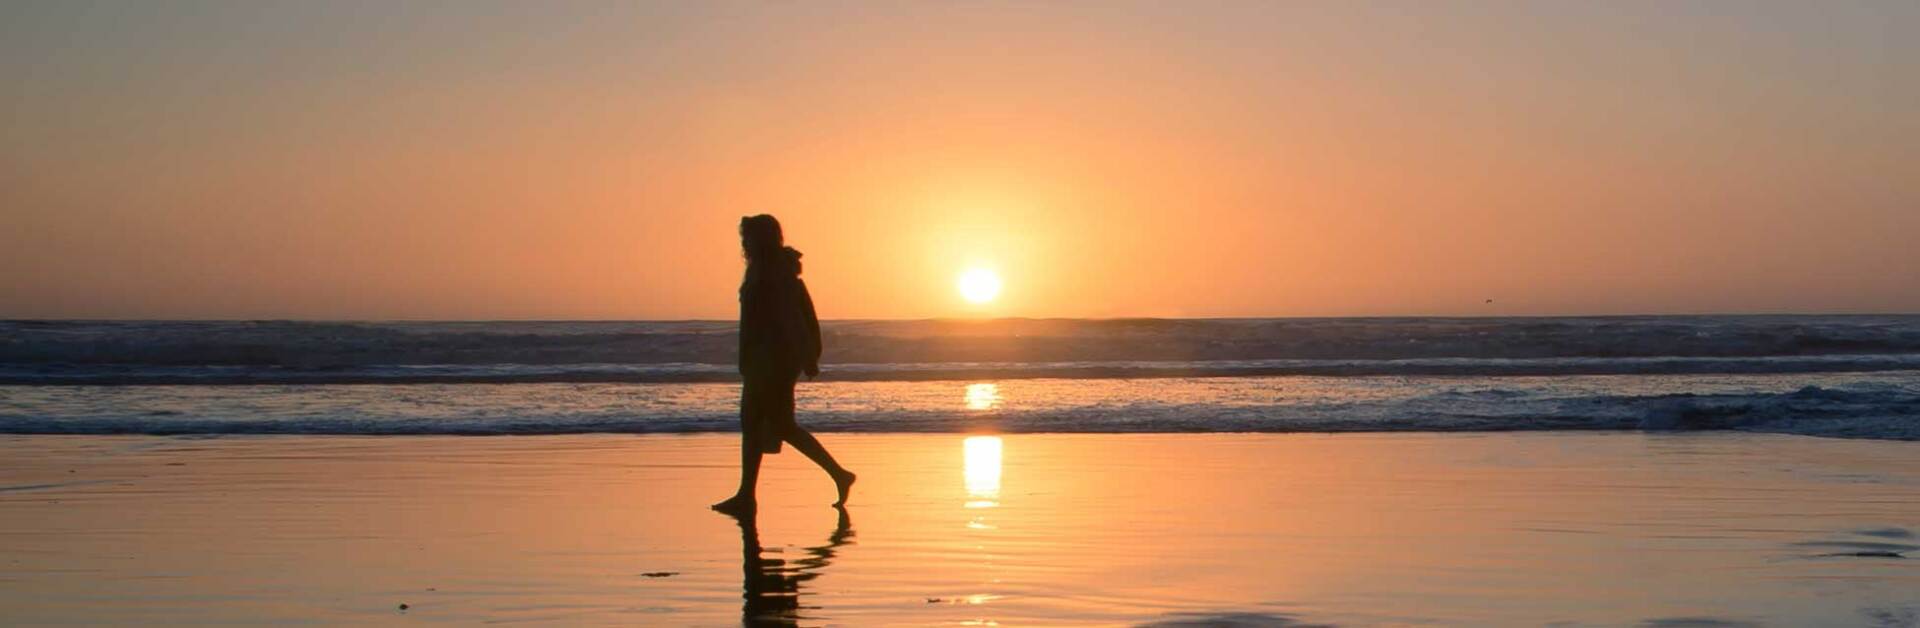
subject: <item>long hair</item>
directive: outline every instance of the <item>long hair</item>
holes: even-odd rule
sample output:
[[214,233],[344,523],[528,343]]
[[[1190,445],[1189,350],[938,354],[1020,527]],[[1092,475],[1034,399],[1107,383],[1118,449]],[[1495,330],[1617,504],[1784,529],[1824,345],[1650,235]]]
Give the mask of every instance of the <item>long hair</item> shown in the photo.
[[783,233],[779,222],[770,214],[761,214],[742,218],[739,227],[744,257],[751,263],[765,262],[775,260],[776,256],[784,247]]

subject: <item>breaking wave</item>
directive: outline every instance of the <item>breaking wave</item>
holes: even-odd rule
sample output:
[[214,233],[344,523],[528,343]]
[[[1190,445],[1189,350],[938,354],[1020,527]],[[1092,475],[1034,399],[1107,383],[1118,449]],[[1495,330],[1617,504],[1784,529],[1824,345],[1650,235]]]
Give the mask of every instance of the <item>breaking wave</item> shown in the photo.
[[[1786,377],[1665,376],[1656,378],[1611,376],[1515,378],[1243,378],[1135,380],[1013,380],[997,382],[843,382],[803,385],[800,414],[810,429],[831,432],[1441,432],[1546,430],[1749,431],[1900,440],[1920,440],[1920,376],[1905,373],[1775,390],[1766,387],[1793,385]],[[18,387],[0,389],[0,434],[444,434],[453,435],[718,432],[735,430],[738,386],[721,384],[531,384],[481,387],[459,385],[236,387]]]
[[[830,377],[852,381],[1005,378],[1080,378],[1423,375],[1730,374],[1855,372],[1920,370],[1920,316],[1715,316],[1707,317],[1274,319],[1134,320],[1015,319],[984,321],[829,321],[824,331]],[[732,322],[459,322],[437,323],[74,321],[0,321],[0,385],[652,382],[732,381],[736,338]]]

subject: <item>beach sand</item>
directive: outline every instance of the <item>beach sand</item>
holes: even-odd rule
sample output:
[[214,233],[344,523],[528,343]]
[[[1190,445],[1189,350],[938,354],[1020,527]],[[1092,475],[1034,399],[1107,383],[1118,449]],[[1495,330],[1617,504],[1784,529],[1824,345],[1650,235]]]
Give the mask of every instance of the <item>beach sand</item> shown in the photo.
[[1920,617],[1920,459],[1916,444],[1735,433],[1584,433],[1455,434],[1170,434],[1092,435],[822,434],[823,441],[861,477],[844,521],[832,507],[832,483],[796,453],[768,458],[758,521],[749,527],[706,509],[735,483],[734,435],[475,437],[2,437],[0,449],[0,623],[549,622],[562,624],[735,625],[747,618],[795,620],[802,625],[998,625],[1151,623],[1543,625],[1917,625]]

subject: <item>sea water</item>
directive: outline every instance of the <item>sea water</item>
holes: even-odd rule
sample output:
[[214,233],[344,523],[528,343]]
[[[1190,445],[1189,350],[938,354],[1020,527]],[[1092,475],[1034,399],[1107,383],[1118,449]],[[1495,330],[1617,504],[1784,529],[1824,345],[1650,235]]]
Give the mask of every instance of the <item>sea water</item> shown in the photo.
[[[823,376],[800,386],[802,424],[827,432],[1290,432],[1545,430],[1741,430],[1889,439],[1920,439],[1920,316],[1663,316],[1558,318],[1036,319],[826,322]],[[737,339],[731,322],[338,322],[0,321],[0,433],[121,433],[508,434],[709,432],[736,429],[738,385],[732,362]]]

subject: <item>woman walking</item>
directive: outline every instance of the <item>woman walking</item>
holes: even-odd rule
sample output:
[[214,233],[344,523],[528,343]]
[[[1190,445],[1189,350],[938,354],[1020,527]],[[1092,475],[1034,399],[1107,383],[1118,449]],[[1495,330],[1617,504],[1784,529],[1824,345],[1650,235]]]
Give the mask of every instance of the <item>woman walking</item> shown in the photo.
[[790,444],[826,471],[836,484],[839,499],[833,505],[844,506],[856,475],[838,464],[814,436],[796,424],[794,398],[796,381],[802,372],[810,378],[818,375],[821,350],[819,324],[812,300],[801,277],[800,252],[784,245],[781,227],[773,216],[764,214],[743,218],[739,230],[747,266],[740,290],[739,368],[744,380],[741,405],[741,477],[737,494],[711,507],[724,512],[739,513],[754,510],[757,479],[762,455],[781,452],[782,441]]

